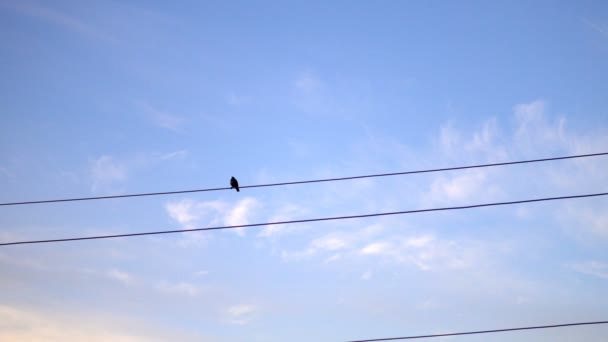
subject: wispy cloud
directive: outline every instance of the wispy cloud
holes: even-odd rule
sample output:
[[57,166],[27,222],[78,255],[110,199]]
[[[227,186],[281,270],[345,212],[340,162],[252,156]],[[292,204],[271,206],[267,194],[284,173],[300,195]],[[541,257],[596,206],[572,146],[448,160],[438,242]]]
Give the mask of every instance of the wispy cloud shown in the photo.
[[[351,183],[347,188],[338,183],[336,195],[332,191],[332,184],[327,184],[325,191],[331,199],[308,204],[306,208],[312,212],[320,210],[346,192],[349,203],[363,207],[368,194],[373,199],[374,193],[381,193],[383,199],[372,201],[371,211],[386,211],[403,208],[404,197],[413,199],[411,204],[424,208],[448,205],[481,203],[529,195],[532,187],[541,193],[565,193],[601,187],[608,179],[606,160],[596,159],[570,161],[545,167],[539,165],[533,178],[520,179],[516,172],[526,172],[527,168],[473,170],[429,175],[426,182],[413,183],[393,181],[388,189],[371,183],[360,189]],[[362,259],[411,265],[420,270],[470,269],[474,265],[485,264],[484,258],[502,258],[502,250],[490,251],[487,246],[494,243],[454,236],[446,239],[438,225],[432,233],[422,233],[431,227],[419,227],[414,219],[389,221],[409,223],[379,223],[380,229],[374,233],[364,233],[358,229],[356,222],[343,224],[352,228],[310,237],[301,249],[270,246],[283,261],[361,262]],[[423,150],[424,157],[431,155],[447,156],[456,165],[464,165],[472,162],[489,162],[515,160],[546,155],[562,155],[603,151],[608,147],[608,140],[602,132],[579,132],[569,129],[564,116],[550,116],[547,103],[541,99],[514,105],[507,126],[500,126],[497,118],[489,118],[473,129],[458,129],[456,125],[448,124],[441,127],[432,152]],[[601,208],[573,202],[555,207],[551,216],[560,218],[558,223],[576,230],[589,230],[598,236],[608,236],[608,216],[604,215]],[[283,231],[292,234],[304,232],[287,227],[265,227],[258,236],[265,238],[280,238]],[[512,215],[520,221],[529,221],[541,214],[536,207],[514,208]],[[294,207],[277,216],[286,219],[301,216]],[[392,156],[401,151],[397,145],[388,155]],[[444,165],[446,158],[437,159],[437,165]],[[564,210],[568,206],[572,206],[572,210]],[[442,225],[452,224],[443,221]]]
[[597,203],[590,203],[586,205],[582,205],[577,203],[566,203],[562,206],[562,210],[558,213],[558,217],[563,221],[568,231],[576,233],[589,233],[595,238],[608,238],[608,214],[605,210],[605,201]]
[[[167,213],[172,219],[176,221],[185,228],[192,228],[194,223],[199,219],[200,215],[200,211],[193,208],[196,206],[200,207],[201,205],[196,203],[191,200],[186,199],[179,201],[166,203],[165,208]],[[210,205],[209,203],[205,203],[204,206]]]
[[38,19],[42,21],[81,35],[86,37],[100,40],[111,43],[116,42],[115,37],[111,36],[90,24],[84,21],[57,9],[41,5],[37,3],[26,1],[0,1],[0,8],[3,7],[19,13],[25,15]]
[[116,161],[111,155],[103,155],[90,162],[90,173],[92,180],[92,191],[95,192],[112,189],[116,184],[126,181],[128,174],[127,169],[125,165]]
[[361,254],[368,255],[377,255],[386,254],[390,253],[392,249],[392,245],[390,243],[386,242],[376,242],[369,244],[360,250]]
[[1,174],[7,177],[13,177],[13,175],[7,168],[0,166],[0,174]]
[[444,157],[453,160],[457,160],[462,159],[465,154],[472,155],[477,155],[481,154],[493,160],[500,160],[506,157],[506,152],[503,147],[497,141],[502,138],[501,133],[497,124],[496,118],[490,118],[482,124],[480,128],[471,132],[457,128],[455,122],[449,121],[441,125],[439,131],[438,136],[435,141],[439,150]]
[[131,274],[127,272],[116,269],[111,269],[106,272],[106,276],[111,279],[118,281],[124,284],[125,285],[130,286],[134,285],[135,281],[134,276]]
[[176,151],[163,154],[160,155],[159,158],[161,161],[165,161],[179,159],[184,158],[188,156],[188,151],[186,150],[180,150]]
[[601,23],[593,21],[587,18],[582,18],[583,23],[597,32],[606,37],[608,37],[608,24]]
[[528,152],[529,153],[538,153],[540,148],[547,150],[551,148],[552,145],[556,147],[562,147],[567,144],[565,133],[565,126],[566,122],[564,117],[559,117],[553,122],[549,120],[546,114],[546,103],[540,99],[532,102],[519,104],[513,108],[516,125],[516,130],[513,138],[520,153]]
[[432,298],[428,298],[419,302],[416,306],[419,310],[426,311],[436,309],[440,306],[439,305],[436,300]]
[[430,189],[427,193],[423,195],[423,206],[432,206],[440,204],[457,203],[469,200],[476,197],[482,197],[488,200],[494,199],[499,192],[499,188],[488,180],[488,171],[484,170],[473,170],[464,172],[460,175],[448,177],[440,176],[432,182]]
[[170,130],[174,132],[181,132],[182,126],[185,123],[185,119],[182,117],[166,111],[160,110],[145,102],[138,101],[136,104],[139,109],[143,112],[151,123],[158,127]]
[[470,267],[480,260],[479,255],[483,250],[470,243],[465,245],[461,242],[446,240],[442,240],[432,235],[414,235],[409,237],[398,236],[375,242],[369,244],[360,249],[361,254],[367,256],[377,256],[384,257],[399,263],[410,264],[415,265],[418,269],[427,271],[439,269],[458,269]]
[[[254,198],[250,197],[246,197],[238,201],[232,205],[227,202],[221,201],[203,201],[199,202],[188,199],[177,201],[168,202],[165,206],[167,214],[185,228],[192,228],[202,225],[215,225],[219,224],[232,225],[239,225],[248,224],[256,208],[260,207],[260,202]],[[245,232],[242,228],[233,229],[239,236],[243,236]]]
[[[228,208],[228,204],[222,201],[211,201],[199,202],[187,199],[169,202],[165,204],[165,209],[169,217],[178,223],[185,229],[190,229],[199,227],[205,225],[218,225],[221,221],[221,216]],[[192,232],[187,234],[182,235],[177,244],[182,247],[200,247],[205,245],[208,241],[209,235],[202,232]]]
[[170,294],[181,295],[192,297],[196,297],[202,293],[202,288],[194,284],[187,282],[182,282],[172,283],[162,282],[156,287],[159,291]]
[[[123,191],[123,186],[126,181],[139,173],[143,171],[147,172],[160,164],[178,163],[188,157],[188,151],[184,149],[168,152],[143,153],[123,156],[103,155],[89,160],[88,171],[87,177],[91,182],[91,190],[94,192],[118,192]],[[74,182],[79,181],[79,175],[75,173],[74,174],[62,172],[63,177],[72,177]]]
[[597,261],[588,261],[586,262],[572,263],[565,265],[568,267],[578,272],[585,274],[594,276],[608,280],[608,263],[601,262]]
[[[487,255],[487,243],[466,239],[443,239],[434,234],[418,234],[409,232],[403,227],[395,226],[387,222],[357,229],[353,227],[343,231],[328,233],[310,241],[305,249],[293,251],[282,250],[281,257],[285,261],[321,260],[325,263],[341,260],[343,262],[362,264],[373,262],[379,258],[384,262],[414,266],[415,268],[426,271],[464,269],[483,264],[483,256]],[[388,229],[383,226],[392,226],[392,229]]]
[[[478,130],[457,129],[455,123],[449,123],[442,126],[437,141],[439,150],[457,165],[472,162],[491,162],[535,158],[545,155],[562,155],[600,152],[608,149],[608,140],[605,133],[605,128],[600,128],[596,131],[575,131],[569,127],[565,116],[551,116],[547,101],[536,100],[514,105],[509,120],[511,126],[501,127],[495,118],[487,119]],[[511,175],[520,169],[491,168],[433,175],[430,186],[423,195],[420,206],[425,207],[463,201],[467,203],[481,199],[488,201],[519,194],[530,193],[530,189],[552,189],[549,191],[578,191],[596,189],[608,180],[608,176],[604,171],[608,164],[604,158],[592,158],[560,162],[549,168],[539,167],[536,172],[533,183],[520,179],[515,181]],[[562,203],[556,213],[563,219],[559,220],[580,231],[585,226],[587,231],[603,236],[608,236],[605,226],[606,219],[594,205],[582,205],[578,203]],[[525,216],[522,208],[516,209],[520,219],[533,217],[535,207],[525,208]]]
[[252,100],[250,96],[243,95],[239,95],[232,93],[230,93],[226,98],[226,100],[230,105],[235,106],[240,106],[248,103]]
[[373,276],[373,272],[371,270],[367,270],[361,275],[361,279],[365,281],[366,281],[370,280]]
[[[285,250],[281,251],[281,256],[285,261],[306,259],[322,254],[332,253],[333,255],[329,258],[338,259],[339,257],[337,252],[351,247],[351,241],[352,237],[347,234],[339,233],[332,233],[312,240],[307,248],[303,250],[290,252]],[[327,259],[325,261],[327,262],[332,261]]]
[[328,93],[328,88],[325,81],[314,72],[310,70],[305,70],[296,76],[292,83],[295,104],[305,113],[315,115],[331,113],[331,102]]
[[536,154],[550,150],[568,149],[571,142],[567,134],[566,119],[560,116],[554,119],[547,115],[548,109],[547,101],[535,100],[530,102],[520,103],[513,106],[512,111],[511,127],[500,127],[496,118],[492,117],[483,122],[479,129],[471,130],[458,129],[452,121],[442,124],[437,140],[439,149],[448,158],[456,160],[465,160],[475,157],[490,161],[501,161],[514,156],[524,156],[528,154]]
[[[228,225],[245,225],[251,223],[250,218],[253,211],[259,206],[259,202],[255,199],[250,197],[245,198],[245,199],[238,201],[236,205],[228,212],[225,218],[225,223]],[[240,236],[245,236],[245,228],[237,228],[233,230]]]
[[195,276],[200,277],[204,277],[209,275],[211,273],[207,270],[199,270],[194,273]]
[[322,257],[325,263],[336,261],[343,258],[343,253],[353,252],[358,245],[364,240],[382,231],[378,225],[373,225],[362,228],[345,231],[337,231],[325,234],[313,239],[309,242],[307,247],[301,250],[291,251],[283,249],[281,252],[281,256],[284,261],[289,261],[309,259],[316,257]]
[[296,78],[294,82],[294,86],[297,90],[307,94],[311,94],[320,91],[324,86],[324,84],[319,77],[310,71],[304,71],[299,74]]
[[242,304],[236,305],[230,307],[225,310],[225,314],[229,323],[240,325],[245,325],[249,323],[254,319],[255,315],[259,310],[256,306],[248,304]]
[[[277,211],[268,221],[271,222],[278,222],[292,220],[296,217],[302,217],[309,212],[304,207],[294,204],[283,204]],[[272,225],[270,226],[266,226],[262,229],[258,235],[260,237],[275,239],[281,236],[284,236],[301,229],[297,226],[293,225]]]

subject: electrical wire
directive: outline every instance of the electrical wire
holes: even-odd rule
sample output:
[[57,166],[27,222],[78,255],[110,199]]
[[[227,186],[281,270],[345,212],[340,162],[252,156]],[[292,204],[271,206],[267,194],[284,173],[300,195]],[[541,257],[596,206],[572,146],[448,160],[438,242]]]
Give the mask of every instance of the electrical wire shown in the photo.
[[416,339],[431,338],[453,336],[478,334],[493,333],[524,330],[543,329],[563,327],[580,326],[587,325],[608,324],[608,321],[598,321],[596,322],[589,322],[571,323],[550,325],[538,326],[533,326],[513,328],[501,329],[487,330],[466,332],[450,333],[443,334],[423,335],[412,336],[402,337],[382,338],[372,339],[358,340],[348,341],[349,342],[369,342],[388,341],[397,340]]
[[[314,183],[339,181],[369,178],[416,174],[439,172],[489,167],[512,165],[521,164],[542,162],[589,157],[594,157],[608,155],[608,152],[585,154],[548,158],[525,160],[506,162],[453,167],[400,172],[377,174],[354,176],[334,178],[287,182],[264,184],[240,186],[240,189],[290,185]],[[0,206],[6,206],[25,205],[49,203],[80,201],[112,199],[134,197],[166,195],[227,190],[233,189],[229,187],[222,187],[218,188],[213,188],[186,190],[159,192],[142,193],[118,195],[87,197],[61,199],[37,200],[18,202],[12,202],[0,203]]]
[[116,238],[138,236],[179,233],[201,231],[219,230],[274,225],[326,221],[373,217],[407,214],[441,211],[466,209],[495,206],[559,200],[580,198],[595,197],[608,195],[608,192],[602,193],[541,198],[514,201],[489,203],[461,206],[400,211],[357,215],[319,218],[294,220],[260,223],[236,225],[213,227],[173,230],[148,232],[93,236],[42,240],[38,240],[11,242],[0,243],[0,246],[47,243],[87,240]]

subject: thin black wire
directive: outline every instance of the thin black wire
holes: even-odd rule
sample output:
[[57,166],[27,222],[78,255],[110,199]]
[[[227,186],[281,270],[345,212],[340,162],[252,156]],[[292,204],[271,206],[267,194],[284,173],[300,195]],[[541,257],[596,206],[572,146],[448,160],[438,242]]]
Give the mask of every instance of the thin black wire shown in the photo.
[[[497,163],[444,168],[410,171],[390,173],[343,177],[312,180],[287,182],[265,184],[240,186],[241,189],[301,184],[327,182],[379,177],[427,173],[479,168],[520,164],[542,162],[569,159],[608,155],[608,152],[586,154],[547,158]],[[29,201],[0,203],[1,206],[23,205],[49,203],[110,199],[149,196],[166,195],[213,191],[228,190],[233,189],[229,187],[222,187],[220,188],[214,188],[187,190],[160,192],[143,193],[119,195],[73,198],[63,199],[39,200]]]
[[439,211],[467,209],[483,207],[506,205],[536,202],[581,198],[603,196],[608,195],[608,192],[604,193],[577,195],[522,200],[505,202],[500,202],[461,206],[412,210],[391,212],[356,215],[333,217],[295,220],[237,225],[175,230],[148,232],[119,234],[111,235],[104,235],[85,237],[25,241],[0,243],[0,246],[28,244],[48,243],[74,241],[125,237],[162,234],[179,233],[199,231],[220,230],[271,225],[325,221],[372,217],[428,212]]
[[608,321],[598,321],[596,322],[589,322],[571,323],[551,325],[525,327],[513,328],[501,329],[489,330],[466,332],[452,333],[440,334],[428,335],[424,335],[401,337],[385,338],[371,339],[348,341],[349,342],[367,342],[388,341],[395,340],[416,339],[429,338],[465,335],[491,333],[514,331],[522,330],[543,329],[563,327],[588,325],[605,324],[607,325]]

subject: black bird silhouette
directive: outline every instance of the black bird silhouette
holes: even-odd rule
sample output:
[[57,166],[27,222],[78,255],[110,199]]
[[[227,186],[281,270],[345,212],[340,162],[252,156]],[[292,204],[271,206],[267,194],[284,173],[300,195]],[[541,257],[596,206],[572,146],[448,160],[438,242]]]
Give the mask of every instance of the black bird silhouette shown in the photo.
[[240,192],[239,187],[239,185],[237,179],[233,177],[231,177],[230,182],[231,188],[235,188],[237,192]]

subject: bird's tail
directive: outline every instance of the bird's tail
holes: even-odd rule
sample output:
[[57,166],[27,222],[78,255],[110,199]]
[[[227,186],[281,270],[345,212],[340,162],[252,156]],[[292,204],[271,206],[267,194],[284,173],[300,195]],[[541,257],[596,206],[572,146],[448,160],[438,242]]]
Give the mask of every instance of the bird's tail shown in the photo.
[[237,192],[241,192],[240,191],[238,187],[236,188]]

